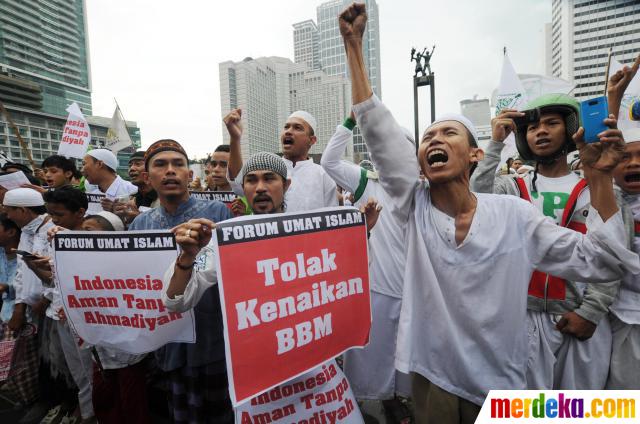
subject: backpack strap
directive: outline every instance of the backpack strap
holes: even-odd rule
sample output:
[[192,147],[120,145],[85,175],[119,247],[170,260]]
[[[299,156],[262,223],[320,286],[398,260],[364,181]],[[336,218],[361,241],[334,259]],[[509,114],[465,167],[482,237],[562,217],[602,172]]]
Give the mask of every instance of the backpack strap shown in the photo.
[[577,201],[581,193],[586,189],[587,185],[586,180],[581,178],[577,184],[573,188],[563,212],[562,220],[560,226],[567,227],[576,207]]
[[531,203],[531,197],[530,197],[528,189],[525,182],[523,178],[516,178],[518,177],[514,178],[516,185],[519,191],[519,197]]

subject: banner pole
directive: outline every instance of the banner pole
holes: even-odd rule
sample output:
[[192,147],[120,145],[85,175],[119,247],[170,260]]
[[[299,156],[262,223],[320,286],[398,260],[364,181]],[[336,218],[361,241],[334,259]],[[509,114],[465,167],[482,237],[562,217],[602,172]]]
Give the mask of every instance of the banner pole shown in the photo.
[[28,160],[34,172],[37,168],[37,167],[32,157],[31,152],[26,143],[20,134],[19,130],[17,126],[11,117],[9,113],[5,108],[2,102],[0,100],[0,111],[7,119],[10,125],[13,129],[18,139],[22,149],[25,151]]

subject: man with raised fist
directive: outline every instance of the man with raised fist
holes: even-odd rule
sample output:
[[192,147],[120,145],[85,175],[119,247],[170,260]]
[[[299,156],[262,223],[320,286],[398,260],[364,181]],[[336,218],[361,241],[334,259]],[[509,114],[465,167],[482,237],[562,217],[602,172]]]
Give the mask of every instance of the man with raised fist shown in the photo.
[[[637,255],[626,249],[621,214],[615,202],[611,172],[621,157],[622,143],[619,131],[610,130],[601,142],[587,145],[577,138],[585,174],[591,186],[591,210],[588,216],[590,232],[586,235],[559,226],[538,212],[532,204],[512,196],[471,193],[469,178],[484,153],[477,145],[476,129],[467,118],[456,114],[443,115],[428,127],[421,138],[417,157],[391,113],[373,93],[368,80],[362,52],[362,41],[367,19],[364,4],[352,4],[339,17],[352,86],[353,109],[384,189],[393,201],[395,215],[407,225],[405,235],[407,259],[395,364],[400,371],[413,373],[412,389],[416,420],[420,423],[473,423],[490,389],[524,389],[528,350],[526,308],[528,283],[534,269],[564,278],[594,283],[601,283],[619,279],[626,269],[636,272],[640,267]],[[428,181],[419,181],[418,164]]]

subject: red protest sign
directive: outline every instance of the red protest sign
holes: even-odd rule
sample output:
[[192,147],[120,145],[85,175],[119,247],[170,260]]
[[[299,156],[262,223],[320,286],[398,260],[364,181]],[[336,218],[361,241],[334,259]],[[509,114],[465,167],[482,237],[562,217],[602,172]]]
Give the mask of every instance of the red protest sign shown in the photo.
[[328,208],[306,213],[265,215],[239,218],[218,224],[216,232],[218,247],[218,281],[222,300],[231,398],[235,405],[279,384],[287,381],[307,371],[353,347],[362,347],[367,343],[371,323],[366,228],[363,216],[355,208]]

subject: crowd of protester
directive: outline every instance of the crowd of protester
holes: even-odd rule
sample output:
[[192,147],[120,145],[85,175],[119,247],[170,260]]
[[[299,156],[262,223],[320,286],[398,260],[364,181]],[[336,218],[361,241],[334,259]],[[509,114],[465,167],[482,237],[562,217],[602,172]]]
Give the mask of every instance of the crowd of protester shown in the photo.
[[[46,158],[37,170],[18,163],[5,163],[1,173],[23,172],[30,183],[8,191],[0,186],[0,291],[2,298],[0,317],[6,334],[35,329],[32,346],[35,352],[29,370],[13,392],[26,411],[20,422],[149,423],[159,418],[178,423],[234,423],[234,413],[229,396],[221,309],[211,242],[214,224],[246,214],[293,213],[355,204],[367,217],[372,318],[369,345],[343,354],[343,368],[358,401],[379,401],[388,422],[473,423],[490,389],[640,389],[640,265],[636,252],[640,252],[640,127],[617,128],[622,95],[637,71],[640,60],[610,76],[608,87],[609,115],[597,143],[584,143],[579,104],[571,95],[551,93],[532,100],[521,110],[503,109],[492,121],[492,139],[485,151],[478,147],[476,129],[463,115],[445,114],[427,127],[420,140],[415,141],[371,90],[361,50],[367,17],[364,5],[354,3],[339,16],[352,86],[352,112],[336,129],[318,165],[308,155],[316,140],[317,120],[306,111],[293,112],[283,124],[280,139],[281,154],[259,153],[243,161],[240,148],[243,141],[242,110],[232,110],[223,118],[231,144],[218,146],[205,163],[205,179],[193,178],[187,153],[179,142],[165,138],[130,156],[127,180],[118,175],[118,158],[108,149],[89,150],[77,170],[75,160],[56,155]],[[132,355],[107,346],[83,344],[66,319],[52,263],[54,234],[64,231],[172,230],[180,247],[180,255],[166,270],[162,300],[169,311],[195,311],[196,343],[170,343],[149,354]],[[371,154],[371,163],[358,165],[341,159],[357,125]],[[238,196],[231,206],[190,196],[190,190],[232,192]],[[501,166],[500,159],[506,137],[514,133],[519,154]],[[105,194],[99,207],[91,207],[86,194]],[[193,266],[205,257],[206,267]]]

